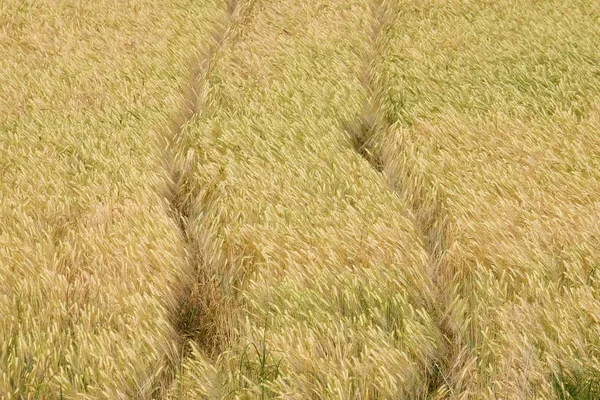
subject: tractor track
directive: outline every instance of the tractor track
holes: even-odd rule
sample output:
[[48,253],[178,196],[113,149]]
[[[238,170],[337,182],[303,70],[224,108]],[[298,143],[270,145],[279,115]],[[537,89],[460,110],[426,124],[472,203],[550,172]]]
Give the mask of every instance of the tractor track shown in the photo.
[[381,111],[385,88],[378,78],[381,59],[380,49],[385,45],[385,26],[391,24],[393,17],[386,10],[383,0],[373,0],[371,5],[372,15],[371,48],[365,59],[365,71],[361,79],[367,98],[362,114],[353,122],[345,124],[345,129],[355,150],[359,154],[377,171],[384,174],[391,189],[408,205],[413,217],[414,225],[428,256],[428,274],[435,287],[435,296],[434,303],[428,305],[428,311],[432,316],[442,337],[438,352],[438,356],[431,360],[427,370],[427,383],[426,398],[434,399],[461,398],[461,383],[465,371],[474,360],[467,348],[467,344],[458,324],[452,316],[452,308],[461,298],[455,284],[457,276],[465,274],[459,270],[459,263],[452,259],[448,252],[454,241],[455,226],[445,204],[445,197],[441,188],[434,187],[408,156],[401,165],[393,160],[400,152],[405,152],[403,144],[393,136],[394,122],[386,120]]
[[[164,191],[168,202],[169,214],[178,227],[185,247],[187,276],[182,278],[181,287],[177,288],[177,307],[171,311],[171,323],[178,336],[179,358],[166,360],[163,371],[153,384],[152,398],[161,398],[175,379],[177,367],[189,351],[188,342],[195,341],[209,358],[215,360],[225,348],[230,338],[229,327],[219,317],[235,306],[215,274],[215,266],[207,267],[208,261],[203,253],[212,233],[199,231],[198,227],[207,226],[206,220],[210,213],[210,207],[215,198],[204,193],[194,183],[194,169],[199,165],[193,151],[185,147],[186,126],[207,108],[207,92],[206,81],[224,44],[235,39],[239,29],[250,13],[256,0],[228,0],[226,15],[213,31],[214,43],[197,56],[190,71],[189,82],[182,96],[182,104],[163,137],[165,150],[164,163],[167,174]],[[392,124],[379,114],[382,89],[377,81],[378,57],[383,28],[389,19],[380,0],[373,0],[372,50],[365,62],[365,73],[362,79],[367,96],[365,107],[357,121],[346,126],[356,151],[375,169],[385,175],[393,191],[407,202],[414,217],[414,223],[429,259],[429,275],[435,286],[436,297],[433,304],[428,304],[428,310],[433,317],[442,337],[437,357],[431,360],[427,370],[427,398],[460,398],[460,385],[454,377],[460,375],[471,358],[465,351],[466,346],[457,326],[449,315],[456,296],[452,283],[457,271],[447,252],[452,243],[453,222],[445,207],[443,193],[425,184],[426,180],[417,170],[406,165],[399,175],[390,165],[391,152],[379,146],[377,140],[392,128]]]
[[166,357],[162,371],[152,384],[152,398],[163,398],[174,381],[178,367],[190,351],[189,342],[194,341],[209,359],[215,360],[227,345],[230,337],[227,324],[223,324],[223,311],[232,306],[230,297],[224,291],[219,274],[219,266],[214,266],[214,260],[207,260],[204,252],[214,233],[201,231],[210,215],[210,205],[216,199],[204,193],[194,183],[194,171],[199,165],[193,150],[185,147],[186,128],[192,120],[207,110],[208,85],[207,80],[214,68],[220,52],[225,44],[235,40],[253,8],[256,0],[226,0],[225,16],[213,28],[211,45],[199,49],[191,64],[188,82],[181,95],[181,105],[160,138],[164,150],[163,163],[166,178],[162,188],[163,194],[167,201],[168,213],[178,228],[184,249],[186,274],[179,279],[179,287],[174,288],[176,304],[169,312],[171,325],[177,334],[178,358]]

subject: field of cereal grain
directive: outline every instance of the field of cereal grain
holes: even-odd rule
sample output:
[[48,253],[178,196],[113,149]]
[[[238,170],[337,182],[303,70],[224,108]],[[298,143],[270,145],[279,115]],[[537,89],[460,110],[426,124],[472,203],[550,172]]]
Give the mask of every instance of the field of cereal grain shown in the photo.
[[600,6],[592,1],[522,0],[316,0],[34,1],[6,0],[0,4],[0,398],[13,399],[596,399],[600,398],[600,92]]

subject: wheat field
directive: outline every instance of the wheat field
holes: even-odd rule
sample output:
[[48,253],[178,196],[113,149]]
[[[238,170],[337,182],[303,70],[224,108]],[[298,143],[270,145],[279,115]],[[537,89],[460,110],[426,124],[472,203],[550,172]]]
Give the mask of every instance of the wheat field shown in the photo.
[[35,1],[5,0],[0,7],[0,399],[600,399],[600,117],[600,4],[590,0],[313,0]]

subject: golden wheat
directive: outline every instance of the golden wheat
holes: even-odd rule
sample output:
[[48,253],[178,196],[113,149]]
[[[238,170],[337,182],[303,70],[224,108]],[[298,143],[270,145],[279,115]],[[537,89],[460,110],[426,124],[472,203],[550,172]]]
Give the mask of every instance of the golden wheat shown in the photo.
[[600,76],[597,51],[600,40],[600,7],[592,1],[358,0],[257,0],[38,2],[7,0],[0,9],[0,398],[100,398],[471,399],[598,398],[600,311],[597,268],[600,264]]
[[[174,397],[232,393],[240,397],[281,396],[287,398],[382,398],[417,397],[426,393],[440,335],[428,311],[433,304],[427,259],[404,203],[388,189],[385,181],[347,142],[341,121],[355,119],[366,97],[359,79],[369,42],[370,4],[365,1],[317,1],[301,4],[291,1],[257,2],[240,27],[243,33],[223,43],[206,78],[206,106],[186,127],[180,143],[180,162],[197,166],[188,176],[186,185],[197,190],[189,215],[197,253],[202,255],[197,267],[212,272],[210,303],[236,315],[215,322],[228,350],[215,360],[215,369],[205,367],[206,342],[185,364]],[[208,377],[217,375],[218,386],[210,386]]]
[[450,217],[446,241],[439,242],[451,267],[439,273],[447,294],[448,312],[459,334],[463,352],[470,358],[452,376],[454,391],[467,398],[551,398],[555,396],[598,396],[600,306],[595,268],[600,264],[599,157],[600,77],[596,63],[600,34],[598,5],[590,2],[509,2],[445,1],[387,5],[387,23],[379,40],[380,59],[371,72],[377,89],[378,126],[369,142],[393,183],[418,213],[435,212],[438,220]]
[[0,196],[0,398],[123,398],[148,397],[161,386],[162,369],[177,359],[177,337],[170,321],[175,304],[174,291],[186,271],[179,231],[165,212],[165,205],[158,193],[160,156],[156,134],[179,106],[177,100],[190,57],[190,51],[211,40],[209,35],[224,6],[215,1],[203,1],[191,8],[182,1],[134,1],[126,3],[106,0],[97,2],[5,1],[0,6],[0,159],[2,164]]

